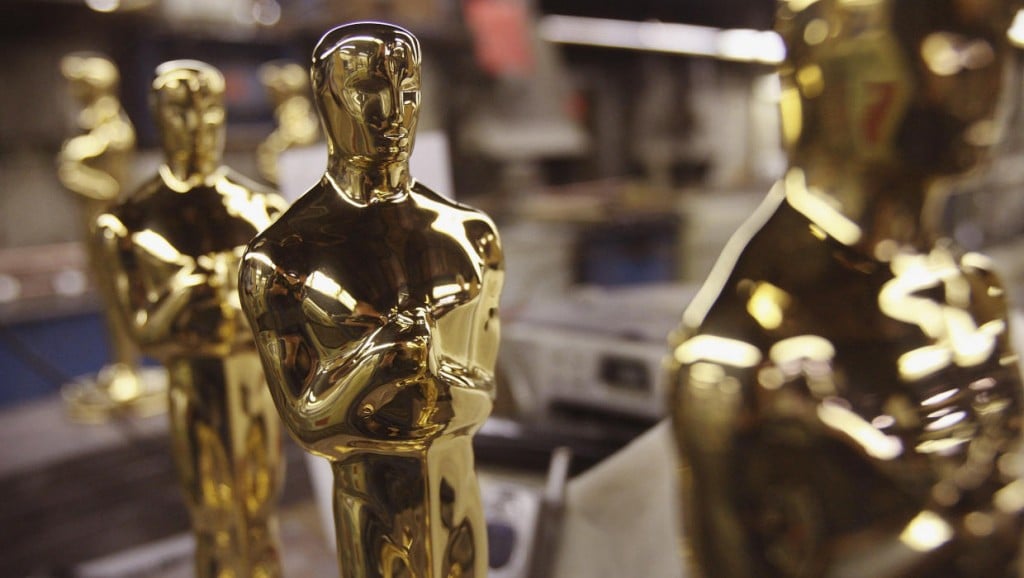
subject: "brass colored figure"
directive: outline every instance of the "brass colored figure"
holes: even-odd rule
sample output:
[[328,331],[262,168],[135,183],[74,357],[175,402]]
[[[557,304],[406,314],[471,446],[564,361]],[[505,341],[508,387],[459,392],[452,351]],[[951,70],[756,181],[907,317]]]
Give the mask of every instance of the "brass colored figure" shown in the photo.
[[[71,53],[61,60],[61,72],[72,95],[81,107],[77,115],[77,124],[82,133],[65,142],[60,153],[58,175],[63,184],[78,196],[86,228],[91,226],[97,215],[115,201],[126,185],[135,148],[135,132],[117,97],[119,75],[116,66],[108,59],[95,53]],[[99,253],[100,248],[94,237],[88,235],[84,243],[90,269],[103,302],[113,361],[98,372],[96,379],[69,384],[63,391],[71,417],[86,422],[104,422],[114,413],[127,410],[144,415],[158,413],[166,407],[166,390],[161,380],[146,380],[139,369],[140,354],[116,312],[114,289],[111,278]]]
[[278,159],[281,154],[290,148],[315,144],[320,137],[319,122],[310,99],[307,95],[309,88],[309,79],[307,71],[298,63],[274,61],[260,66],[260,78],[274,105],[274,113],[278,127],[258,146],[257,157],[259,173],[269,182],[278,184]]
[[494,388],[493,374],[499,339],[498,300],[503,278],[503,259],[495,226],[485,214],[439,197],[408,174],[420,100],[420,47],[415,37],[402,28],[380,23],[355,23],[328,31],[313,52],[312,78],[315,98],[328,142],[329,162],[324,178],[251,243],[242,265],[239,287],[279,413],[295,439],[311,452],[331,460],[335,477],[335,518],[341,575],[345,578],[487,576],[485,522],[475,474],[471,438],[490,413]]
[[1024,489],[1020,451],[1022,387],[1016,356],[1010,346],[1003,290],[984,257],[961,251],[937,234],[934,216],[941,209],[943,181],[974,166],[998,135],[997,103],[1008,50],[1006,32],[1015,6],[1004,0],[790,0],[781,3],[778,27],[787,45],[781,105],[790,165],[785,177],[731,241],[673,337],[674,430],[682,455],[683,515],[694,574],[708,578],[827,577],[1017,577]]
[[72,95],[82,107],[77,116],[78,127],[85,133],[65,142],[59,158],[59,177],[69,189],[85,198],[102,204],[113,202],[124,189],[130,170],[130,164],[135,148],[135,132],[118,99],[119,72],[113,62],[102,56],[92,53],[72,53],[61,59],[61,72]]
[[254,345],[237,298],[237,269],[246,244],[284,209],[284,201],[221,164],[225,125],[224,78],[215,68],[197,61],[171,61],[158,67],[150,96],[166,159],[158,174],[129,199],[97,218],[97,229],[116,274],[120,310],[143,351],[163,361],[169,372],[172,445],[179,479],[187,500],[197,541],[196,575],[201,578],[280,576],[280,563],[275,510],[282,479],[279,424]]

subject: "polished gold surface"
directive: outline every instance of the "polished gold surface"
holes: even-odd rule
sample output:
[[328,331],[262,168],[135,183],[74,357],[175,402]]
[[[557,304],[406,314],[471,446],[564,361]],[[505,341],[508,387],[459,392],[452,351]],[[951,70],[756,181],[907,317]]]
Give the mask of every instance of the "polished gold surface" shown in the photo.
[[273,104],[277,127],[257,149],[258,168],[262,176],[270,182],[277,183],[279,178],[278,169],[278,159],[283,152],[293,147],[313,145],[320,139],[319,121],[309,95],[309,73],[300,65],[294,62],[272,61],[260,66],[260,78]]
[[119,73],[112,61],[96,53],[72,53],[61,59],[60,68],[70,94],[79,106],[75,119],[77,128],[83,133],[64,142],[59,159],[59,177],[66,187],[84,198],[101,203],[109,203],[115,200],[125,187],[130,171],[130,165],[135,148],[135,132],[118,99]]
[[[122,108],[118,97],[119,73],[113,62],[97,53],[70,53],[62,59],[60,69],[78,109],[75,119],[80,133],[63,144],[58,160],[58,175],[62,183],[78,197],[86,231],[97,216],[120,195],[128,183],[135,143],[135,130]],[[99,291],[111,347],[112,362],[101,369],[95,377],[66,385],[62,391],[71,417],[82,422],[103,422],[116,414],[127,411],[143,415],[157,414],[166,407],[166,384],[159,374],[150,373],[148,378],[139,368],[140,354],[115,310],[112,277],[99,253],[100,248],[94,236],[86,235],[85,245],[90,271]]]
[[172,61],[159,66],[150,96],[166,159],[159,172],[133,196],[96,218],[96,224],[106,257],[115,273],[119,310],[142,351],[161,360],[169,371],[172,445],[179,478],[190,512],[197,541],[196,572],[200,578],[280,576],[280,558],[275,513],[282,477],[279,425],[249,329],[238,304],[237,269],[246,244],[284,209],[284,201],[221,164],[225,122],[223,102],[224,78],[215,68],[197,61]]
[[312,74],[314,95],[327,136],[329,159],[326,175],[278,220],[252,242],[241,267],[240,290],[279,413],[295,439],[309,451],[332,461],[335,478],[335,517],[341,573],[344,578],[393,576],[429,578],[487,576],[485,522],[475,475],[471,438],[491,411],[499,333],[498,302],[503,276],[503,259],[495,226],[485,214],[439,197],[407,173],[419,109],[420,51],[417,40],[404,29],[381,23],[356,23],[328,31],[314,51]]
[[1021,383],[1017,358],[1010,345],[1004,292],[985,257],[961,251],[935,231],[947,179],[974,166],[998,136],[1000,85],[1009,54],[1005,35],[1013,8],[1009,2],[992,0],[791,0],[781,3],[778,26],[787,44],[781,106],[791,166],[756,214],[733,237],[672,339],[673,421],[683,460],[683,510],[692,575],[710,577],[1017,577],[1024,490],[1020,449]]

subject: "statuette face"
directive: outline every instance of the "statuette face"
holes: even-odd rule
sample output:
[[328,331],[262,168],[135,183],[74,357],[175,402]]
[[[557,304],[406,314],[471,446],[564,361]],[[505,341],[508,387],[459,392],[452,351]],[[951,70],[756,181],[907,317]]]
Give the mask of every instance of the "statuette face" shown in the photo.
[[159,66],[150,97],[165,153],[165,164],[136,194],[97,217],[96,230],[115,275],[118,308],[132,336],[144,352],[160,360],[168,368],[172,447],[180,485],[190,511],[196,542],[196,575],[202,578],[280,575],[280,548],[277,537],[276,506],[282,479],[279,426],[248,326],[240,309],[237,294],[238,264],[246,244],[285,209],[283,199],[220,164],[224,133],[223,76],[213,67],[198,61],[173,61]]
[[888,165],[907,173],[918,171],[933,175],[957,174],[973,167],[999,138],[1001,125],[999,104],[1008,55],[1005,23],[1013,16],[1016,4],[1007,0],[945,0],[933,3],[912,0],[857,2],[806,2],[798,0],[780,3],[777,27],[787,43],[787,58],[780,68],[784,87],[782,110],[785,140],[791,155],[814,154],[815,148],[828,155],[846,154],[851,161]]
[[314,55],[312,79],[316,102],[326,130],[329,146],[347,158],[367,163],[386,163],[407,160],[413,146],[420,102],[420,49],[418,41],[406,31],[378,27],[359,34],[329,32],[320,42]]
[[976,166],[999,132],[999,87],[1009,50],[1005,36],[1014,5],[997,1],[790,1],[780,7],[779,28],[789,48],[783,75],[782,115],[791,165],[756,214],[737,232],[671,338],[672,417],[683,466],[683,518],[695,574],[717,578],[776,576],[968,577],[1019,575],[1024,486],[1020,471],[1022,386],[1016,355],[1010,343],[1004,291],[986,258],[961,250],[935,230],[946,179]]
[[151,95],[154,117],[159,130],[167,167],[175,174],[210,174],[220,166],[224,146],[226,117],[223,101],[225,86],[223,76],[216,69],[196,61],[172,61],[159,66]]
[[495,225],[483,213],[440,197],[408,174],[419,100],[419,43],[407,30],[381,23],[355,23],[328,32],[313,53],[312,88],[328,141],[329,162],[323,178],[250,245],[242,264],[239,287],[242,305],[251,323],[277,408],[292,436],[309,451],[331,460],[335,477],[335,518],[342,576],[485,576],[487,571],[485,523],[474,471],[471,438],[491,411],[499,330],[497,307],[503,276],[503,260]]

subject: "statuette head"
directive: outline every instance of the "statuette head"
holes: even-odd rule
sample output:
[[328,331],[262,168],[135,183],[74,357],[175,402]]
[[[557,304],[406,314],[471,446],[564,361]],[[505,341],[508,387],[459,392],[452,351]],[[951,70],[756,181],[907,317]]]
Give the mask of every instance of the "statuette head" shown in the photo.
[[219,166],[224,146],[226,114],[223,99],[225,88],[224,76],[215,68],[202,62],[187,60],[165,62],[157,68],[151,92],[151,104],[168,165],[178,175],[208,174]]
[[119,75],[117,67],[107,58],[99,54],[86,52],[76,52],[61,58],[60,68],[62,76],[68,81],[68,85],[74,97],[81,102],[90,102],[102,96],[115,93],[119,83]]
[[325,34],[314,51],[311,73],[314,95],[324,126],[330,157],[343,162],[369,166],[407,161],[413,146],[420,102],[420,71],[421,55],[418,40],[408,31],[395,25],[372,22],[359,22],[335,28]]

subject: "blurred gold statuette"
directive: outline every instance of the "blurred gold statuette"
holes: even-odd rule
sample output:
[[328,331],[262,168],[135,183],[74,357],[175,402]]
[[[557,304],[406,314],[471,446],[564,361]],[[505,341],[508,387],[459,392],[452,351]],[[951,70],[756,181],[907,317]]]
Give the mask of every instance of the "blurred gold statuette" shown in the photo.
[[157,175],[130,198],[97,217],[96,228],[115,277],[119,309],[141,350],[163,362],[168,370],[172,444],[179,480],[188,504],[197,541],[196,575],[201,578],[280,576],[280,554],[275,513],[282,477],[279,425],[248,327],[238,305],[237,268],[246,244],[284,209],[284,201],[221,164],[225,127],[224,80],[220,72],[203,62],[174,61],[158,66],[150,100],[166,158]]
[[251,244],[241,267],[240,290],[278,411],[295,439],[308,450],[331,461],[335,478],[335,518],[341,576],[485,577],[488,571],[485,523],[475,474],[471,438],[491,412],[499,331],[497,308],[504,264],[495,226],[485,214],[444,199],[413,179],[408,172],[420,101],[420,46],[407,30],[382,23],[356,23],[329,30],[313,52],[313,91],[328,141],[329,163],[323,178]]
[[1017,577],[1024,489],[1020,455],[1021,379],[1009,336],[1004,292],[984,256],[963,252],[936,231],[946,180],[975,166],[998,137],[1000,85],[1009,54],[1006,33],[1015,6],[1004,0],[790,0],[781,3],[777,26],[787,45],[780,110],[791,166],[759,210],[733,238],[672,339],[674,429],[683,460],[683,515],[694,574],[709,578],[846,576],[855,577]]
[[[61,72],[77,105],[76,124],[81,133],[63,143],[58,160],[58,175],[63,184],[79,198],[83,220],[87,229],[99,214],[123,192],[128,181],[135,147],[135,132],[118,99],[119,73],[113,62],[98,53],[70,53],[61,60]],[[115,414],[129,412],[139,415],[157,414],[166,408],[166,379],[160,371],[140,369],[140,354],[115,310],[115,290],[94,236],[86,235],[85,245],[89,268],[100,294],[113,358],[94,378],[79,380],[64,387],[63,392],[70,415],[75,419],[86,422],[104,422]]]
[[267,181],[275,184],[279,182],[278,159],[282,153],[294,147],[307,146],[315,143],[320,139],[319,121],[309,96],[309,73],[298,63],[283,61],[272,61],[261,66],[259,71],[261,80],[273,104],[277,128],[258,146],[257,159],[259,172]]

